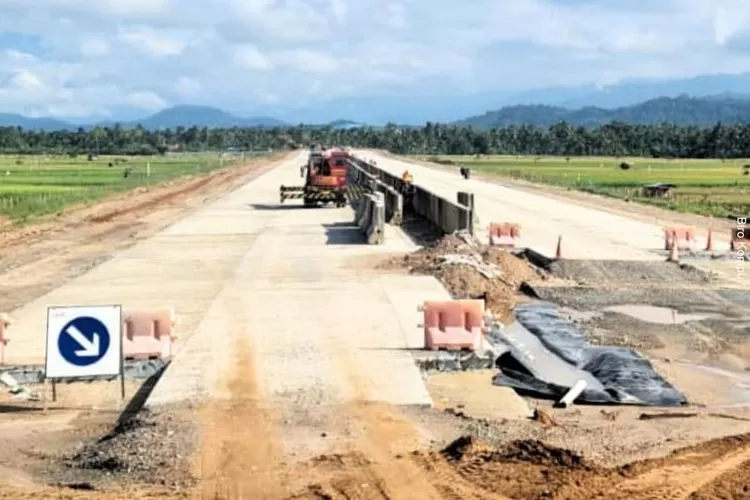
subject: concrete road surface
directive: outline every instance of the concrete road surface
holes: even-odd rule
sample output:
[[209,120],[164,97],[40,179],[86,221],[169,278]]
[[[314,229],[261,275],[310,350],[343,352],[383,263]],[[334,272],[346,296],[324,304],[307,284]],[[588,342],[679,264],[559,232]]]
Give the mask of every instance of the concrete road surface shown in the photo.
[[9,364],[44,362],[46,308],[50,305],[84,305],[120,303],[126,308],[173,306],[184,319],[176,358],[153,394],[152,404],[179,401],[203,394],[220,394],[235,343],[245,338],[253,347],[257,360],[248,370],[256,370],[263,390],[270,396],[291,397],[318,403],[328,400],[344,401],[356,391],[341,364],[346,358],[366,386],[356,389],[362,399],[399,404],[430,405],[431,401],[407,347],[423,345],[416,306],[424,300],[450,298],[436,279],[381,275],[361,265],[371,255],[414,250],[414,246],[403,234],[389,228],[386,246],[364,246],[356,228],[347,227],[354,217],[351,208],[304,209],[300,200],[279,205],[278,186],[299,184],[299,165],[304,162],[302,154],[146,240],[140,242],[82,276],[11,313],[16,321],[7,354]]
[[[660,260],[665,259],[663,227],[657,223],[649,224],[592,208],[473,179],[466,180],[461,177],[457,168],[455,173],[445,172],[384,156],[371,151],[358,150],[353,152],[357,157],[375,160],[378,167],[398,176],[408,169],[413,175],[415,183],[447,199],[456,201],[458,191],[474,192],[475,204],[480,224],[478,234],[486,236],[490,222],[509,222],[522,224],[520,246],[529,247],[550,257],[555,255],[558,237],[562,236],[563,258],[580,259]],[[697,238],[697,248],[705,248],[705,238]]]

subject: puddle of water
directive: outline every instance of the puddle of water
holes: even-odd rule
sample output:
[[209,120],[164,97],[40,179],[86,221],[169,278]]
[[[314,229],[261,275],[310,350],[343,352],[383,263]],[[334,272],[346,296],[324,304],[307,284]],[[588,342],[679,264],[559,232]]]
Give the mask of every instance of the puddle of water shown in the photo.
[[720,315],[712,314],[682,314],[671,308],[651,306],[643,304],[630,304],[628,305],[613,306],[602,309],[605,311],[614,312],[629,316],[646,322],[658,324],[681,324],[690,321],[697,321],[705,319],[720,317]]

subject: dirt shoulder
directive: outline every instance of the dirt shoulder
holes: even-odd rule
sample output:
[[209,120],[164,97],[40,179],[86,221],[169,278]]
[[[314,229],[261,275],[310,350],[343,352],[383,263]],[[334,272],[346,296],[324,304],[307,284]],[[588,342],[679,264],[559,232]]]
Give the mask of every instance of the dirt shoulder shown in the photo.
[[0,225],[0,278],[4,282],[0,294],[0,312],[8,312],[36,298],[109,259],[112,254],[150,236],[184,216],[187,212],[212,201],[272,168],[286,154],[275,154],[242,164],[216,170],[206,175],[185,177],[151,187],[142,187],[101,201],[90,206],[72,208],[55,216],[45,217],[21,227],[8,224]]

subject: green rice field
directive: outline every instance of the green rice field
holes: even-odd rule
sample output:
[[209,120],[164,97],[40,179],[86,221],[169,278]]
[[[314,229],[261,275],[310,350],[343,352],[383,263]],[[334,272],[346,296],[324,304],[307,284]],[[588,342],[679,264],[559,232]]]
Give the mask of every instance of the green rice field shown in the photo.
[[59,212],[70,205],[83,204],[98,200],[109,195],[147,185],[155,184],[188,175],[202,174],[238,161],[240,157],[229,157],[214,153],[206,154],[142,157],[128,157],[124,156],[98,157],[89,162],[86,156],[78,157],[42,155],[36,156],[0,156],[0,218],[23,221],[35,216]]
[[[554,185],[638,202],[651,204],[678,211],[718,217],[731,217],[750,214],[750,175],[744,175],[746,170],[750,173],[750,160],[667,160],[644,158],[577,157],[471,156],[420,156],[419,159],[451,165],[464,165],[479,173],[503,176],[538,183]],[[670,199],[644,197],[643,185],[662,183],[677,185]],[[630,164],[630,169],[624,170],[619,167],[622,162]]]

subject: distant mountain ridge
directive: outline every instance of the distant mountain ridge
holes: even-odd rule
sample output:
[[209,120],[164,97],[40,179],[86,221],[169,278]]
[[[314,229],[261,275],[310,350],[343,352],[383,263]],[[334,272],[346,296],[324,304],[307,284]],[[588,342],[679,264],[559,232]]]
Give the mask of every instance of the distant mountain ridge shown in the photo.
[[750,100],[733,95],[729,96],[719,95],[696,98],[687,96],[654,98],[635,105],[609,109],[590,106],[577,109],[569,109],[561,106],[541,105],[522,105],[508,106],[454,122],[457,125],[471,126],[479,128],[498,128],[524,124],[547,127],[563,121],[575,126],[597,126],[616,121],[620,121],[631,124],[657,124],[666,122],[683,125],[709,126],[719,122],[730,124],[741,123],[750,123]]
[[89,129],[99,126],[113,126],[118,123],[125,128],[131,128],[140,125],[147,129],[175,128],[179,126],[188,127],[194,126],[214,128],[249,127],[287,127],[288,123],[269,117],[255,117],[245,118],[236,116],[222,110],[208,106],[186,105],[181,105],[164,109],[152,115],[142,119],[129,121],[108,121],[84,125],[77,125],[64,121],[51,118],[31,118],[16,114],[0,114],[0,126],[17,126],[25,129],[42,130],[76,130],[80,128]]
[[[504,127],[524,124],[547,127],[563,121],[578,126],[599,126],[616,120],[634,124],[651,124],[667,122],[683,125],[709,126],[719,122],[730,124],[737,123],[750,123],[750,96],[735,92],[726,92],[721,94],[702,97],[690,97],[686,95],[675,97],[660,97],[632,105],[612,109],[590,106],[572,109],[559,105],[535,104],[507,106],[453,122],[457,125],[468,125],[480,128]],[[167,108],[143,119],[118,122],[110,121],[84,125],[78,125],[52,118],[33,118],[15,114],[0,114],[0,126],[16,126],[26,129],[43,131],[89,129],[97,126],[114,126],[116,122],[126,129],[140,125],[149,130],[193,126],[213,128],[252,127],[292,127],[290,123],[266,116],[250,117],[240,117],[219,109],[208,106],[182,105]],[[326,123],[308,126],[329,126],[340,130],[370,126],[366,123],[345,119],[337,119]]]

